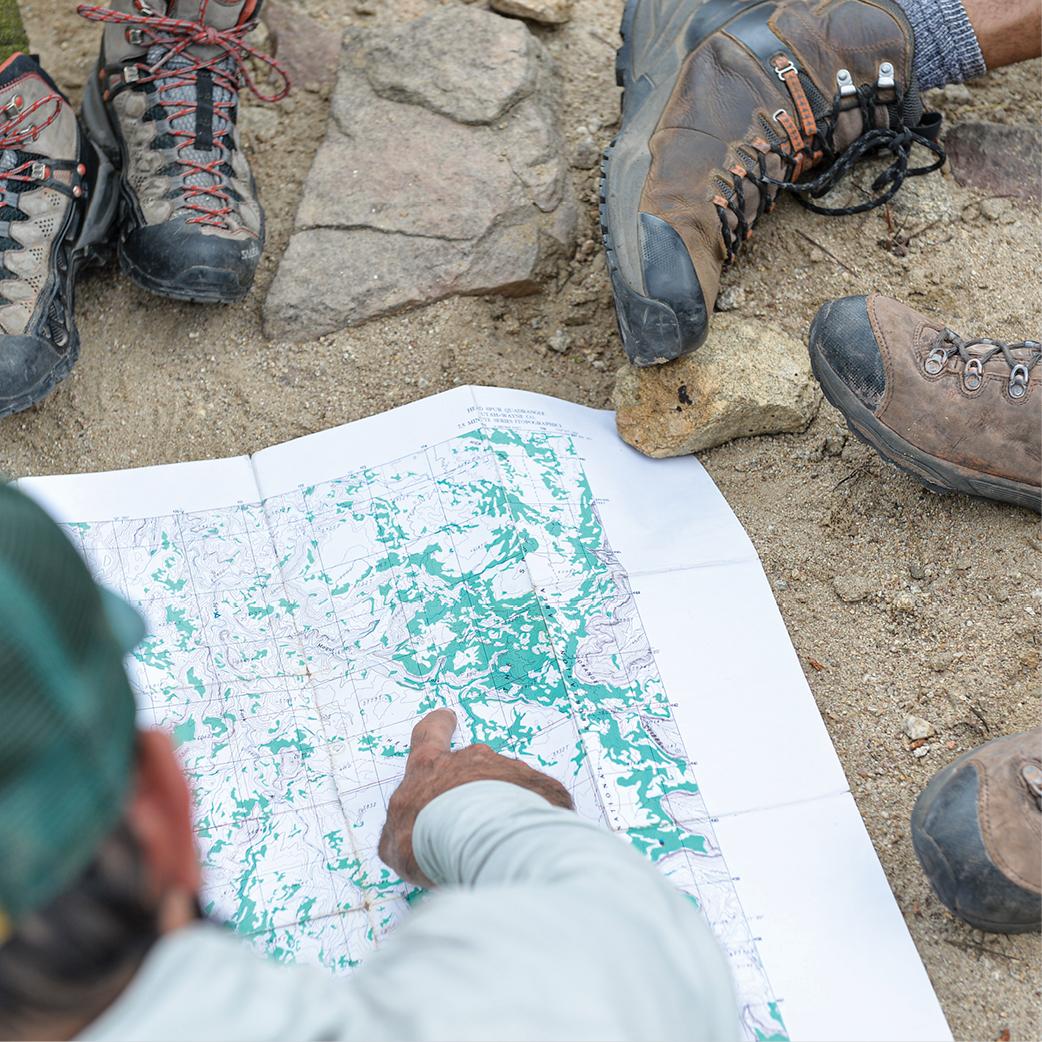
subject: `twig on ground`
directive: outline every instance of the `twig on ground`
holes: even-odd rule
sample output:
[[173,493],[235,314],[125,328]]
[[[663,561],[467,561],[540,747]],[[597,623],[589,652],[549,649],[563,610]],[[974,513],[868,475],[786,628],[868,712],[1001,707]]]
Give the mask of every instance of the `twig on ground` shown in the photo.
[[860,273],[806,233],[800,229],[796,229],[796,233],[812,245],[816,247],[838,264],[846,271],[856,276],[860,277]]

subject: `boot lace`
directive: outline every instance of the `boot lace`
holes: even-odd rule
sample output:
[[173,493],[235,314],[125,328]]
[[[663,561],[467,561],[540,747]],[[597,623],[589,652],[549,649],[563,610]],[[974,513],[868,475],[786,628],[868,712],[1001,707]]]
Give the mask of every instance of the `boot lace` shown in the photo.
[[[791,192],[807,210],[827,216],[852,215],[875,209],[892,199],[907,178],[925,175],[939,169],[947,159],[943,147],[921,131],[935,131],[937,122],[910,128],[903,117],[905,97],[896,84],[892,63],[881,63],[877,82],[856,86],[846,68],[837,72],[837,88],[830,111],[817,120],[804,88],[805,78],[788,56],[779,53],[772,62],[776,73],[789,90],[798,119],[781,108],[772,117],[784,134],[782,138],[765,122],[765,136],[752,139],[739,154],[742,161],[729,168],[731,183],[721,180],[729,194],[717,194],[713,200],[720,220],[726,254],[725,264],[732,263],[742,242],[751,237],[752,227],[764,213],[773,209],[781,192]],[[894,160],[872,183],[872,198],[855,206],[829,208],[811,202],[827,193],[868,156],[881,151],[889,152]],[[841,114],[858,109],[862,131],[842,153],[836,151],[835,134]],[[758,207],[751,221],[745,211],[745,189],[742,181],[749,179],[759,190]],[[936,156],[930,164],[911,166],[911,151],[918,144]],[[780,157],[785,175],[776,179],[767,171],[767,155]],[[876,108],[884,104],[889,115],[889,126],[875,127]],[[827,165],[817,177],[801,182],[801,175],[824,160]],[[737,230],[732,230],[729,213],[737,220]]]
[[[17,196],[7,182],[44,185],[72,198],[78,199],[84,196],[86,167],[78,161],[41,157],[25,146],[30,146],[37,141],[42,133],[58,119],[65,100],[57,93],[51,92],[26,107],[23,96],[16,94],[0,111],[0,190],[2,206],[17,209]],[[57,172],[68,173],[67,177],[54,177]]]
[[[149,48],[143,61],[126,63],[120,72],[109,76],[103,96],[106,102],[128,87],[155,84],[159,102],[166,110],[171,135],[177,139],[178,163],[182,169],[184,207],[195,212],[187,222],[227,229],[227,216],[233,212],[235,195],[226,180],[230,173],[225,160],[240,87],[244,85],[262,102],[279,102],[290,92],[290,78],[284,67],[243,40],[256,25],[255,19],[227,29],[218,29],[200,22],[161,16],[143,0],[133,0],[138,13],[124,13],[100,6],[80,4],[76,11],[87,20],[124,26],[129,42]],[[253,57],[275,75],[278,88],[266,94],[252,77],[246,59]],[[198,125],[198,110],[209,117],[212,148],[198,150],[196,129],[189,129],[186,124]],[[186,50],[195,44],[215,48],[214,56],[203,59]],[[200,104],[200,73],[207,77],[206,102]],[[203,159],[202,154],[216,152],[213,159]]]
[[[965,340],[946,327],[938,336],[924,362],[924,371],[931,376],[937,376],[947,368],[950,357],[957,356],[963,364],[963,383],[966,389],[971,392],[979,390],[983,384],[985,365],[995,357],[1001,355],[1010,372],[1007,390],[1012,400],[1021,400],[1027,395],[1032,372],[1042,358],[1042,343],[1031,340],[1009,343],[989,338]],[[1029,352],[1026,359],[1016,357],[1013,353],[1016,349]],[[971,352],[971,348],[986,348],[979,352]]]

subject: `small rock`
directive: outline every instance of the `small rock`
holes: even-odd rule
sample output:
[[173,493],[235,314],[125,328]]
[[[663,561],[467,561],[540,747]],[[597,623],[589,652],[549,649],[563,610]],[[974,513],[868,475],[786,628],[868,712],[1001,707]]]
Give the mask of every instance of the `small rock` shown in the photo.
[[745,291],[743,287],[736,285],[728,287],[721,292],[716,301],[715,310],[724,312],[733,311],[739,309],[745,301]]
[[914,758],[923,758],[929,754],[931,748],[929,744],[925,744],[911,751]]
[[[708,339],[698,352],[667,364],[640,368],[626,365],[619,371],[613,397],[618,429],[624,440],[647,455],[659,458],[697,452],[739,437],[803,430],[816,415],[821,394],[810,370],[808,352],[801,341],[771,326],[724,313],[717,317]],[[685,406],[678,401],[678,390],[683,385],[692,404]]]
[[[306,14],[287,0],[265,0],[262,18],[269,32],[269,38],[274,40],[274,53],[296,83],[316,78],[323,84],[331,84],[335,81],[339,65],[340,35]],[[257,49],[272,50],[270,45]],[[250,43],[255,45],[251,35]]]
[[1004,216],[1008,209],[1008,203],[1005,199],[992,197],[983,200],[980,204],[980,211],[983,216],[992,221],[999,220]]
[[279,115],[273,108],[260,105],[249,105],[243,107],[239,113],[238,122],[239,127],[247,141],[253,141],[263,143],[271,141],[279,134]]
[[908,564],[908,568],[910,577],[915,580],[920,581],[926,578],[926,572],[924,567],[919,561],[910,561]]
[[809,254],[809,259],[814,263],[823,263],[826,259],[826,255],[823,250],[817,247],[813,247]]
[[930,669],[936,672],[944,672],[949,668],[954,659],[952,652],[948,651],[940,651],[929,657],[928,664]]
[[552,350],[558,353],[566,353],[571,345],[571,338],[565,330],[559,328],[554,333],[547,341],[547,346]]
[[571,0],[491,0],[490,7],[495,11],[501,14],[525,19],[544,24],[559,24],[569,21],[571,17]]
[[857,603],[863,601],[873,592],[872,585],[867,578],[857,575],[835,576],[832,584],[835,592],[840,599],[847,603]]
[[848,440],[847,432],[835,431],[825,437],[823,448],[824,453],[832,457],[836,457],[840,456]]
[[901,591],[896,596],[893,603],[896,610],[905,613],[909,613],[914,612],[916,605],[914,598],[908,591]]
[[949,84],[942,89],[941,94],[944,100],[950,104],[957,105],[964,105],[972,102],[973,96],[970,90],[963,84]]
[[596,166],[600,161],[602,152],[596,141],[591,136],[586,136],[578,143],[573,154],[572,165],[578,169],[590,169]]
[[1042,172],[1038,160],[1042,147],[1042,128],[1036,125],[1007,125],[991,122],[968,122],[955,125],[945,138],[945,145],[953,175],[959,184],[980,189],[998,196],[1019,198],[1039,208],[1042,198]]
[[937,733],[936,729],[932,723],[925,719],[914,715],[909,715],[905,717],[902,729],[904,733],[910,740],[915,741],[924,740],[933,736]]

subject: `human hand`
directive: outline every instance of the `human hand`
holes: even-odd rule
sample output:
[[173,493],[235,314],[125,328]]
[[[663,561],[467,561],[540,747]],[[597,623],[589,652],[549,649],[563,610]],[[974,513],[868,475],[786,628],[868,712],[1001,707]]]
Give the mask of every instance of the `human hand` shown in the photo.
[[555,806],[574,810],[570,794],[559,782],[515,759],[501,756],[484,744],[475,744],[454,752],[449,747],[456,724],[456,716],[450,709],[438,709],[426,715],[414,726],[404,779],[389,800],[387,817],[381,836],[378,850],[380,858],[402,878],[415,885],[430,889],[434,884],[421,871],[414,856],[412,842],[413,827],[420,811],[439,794],[469,782],[483,780],[499,780],[520,786],[538,794]]

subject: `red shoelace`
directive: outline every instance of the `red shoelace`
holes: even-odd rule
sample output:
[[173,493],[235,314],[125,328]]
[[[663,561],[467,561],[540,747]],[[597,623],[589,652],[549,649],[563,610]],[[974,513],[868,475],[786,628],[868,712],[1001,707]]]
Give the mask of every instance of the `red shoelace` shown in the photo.
[[[40,98],[25,108],[23,95],[15,95],[0,111],[3,120],[0,124],[0,150],[13,150],[30,151],[22,147],[36,141],[46,128],[56,121],[62,109],[63,99],[59,94],[52,92]],[[77,198],[82,196],[83,190],[78,181],[87,171],[80,163],[64,161],[47,161],[30,159],[9,170],[0,172],[0,186],[9,181],[28,183],[45,183],[67,195]],[[53,180],[53,175],[56,169],[76,171],[71,185],[66,185],[63,181]],[[31,117],[51,105],[51,111],[39,122],[31,122]]]
[[[226,216],[233,212],[232,200],[224,185],[224,173],[218,168],[226,161],[222,155],[207,163],[199,163],[182,153],[194,143],[196,136],[192,131],[173,129],[174,121],[197,111],[197,102],[184,100],[164,100],[163,95],[177,88],[196,88],[198,73],[209,69],[215,86],[237,95],[241,81],[262,102],[277,102],[289,94],[290,76],[277,61],[245,42],[244,37],[256,24],[251,21],[222,30],[198,22],[167,17],[154,12],[143,0],[134,0],[140,14],[124,13],[100,6],[82,4],[77,7],[78,14],[91,21],[124,25],[128,34],[135,31],[139,34],[138,44],[145,47],[159,46],[165,53],[155,65],[139,64],[128,66],[137,69],[133,80],[122,77],[121,82],[139,84],[156,83],[160,104],[169,111],[167,118],[172,136],[181,139],[177,147],[183,182],[197,174],[208,175],[214,183],[201,185],[184,184],[184,206],[197,212],[188,222],[227,228]],[[252,56],[277,75],[282,87],[270,95],[263,92],[252,78],[246,62]],[[218,152],[223,151],[223,140],[231,126],[230,113],[236,102],[213,100],[214,113],[224,118],[225,126],[213,128],[213,140]],[[216,47],[214,58],[201,59],[185,51],[193,45]],[[171,59],[183,54],[192,64],[174,68],[167,67]],[[234,74],[223,63],[232,58]],[[202,17],[208,0],[203,0]]]

